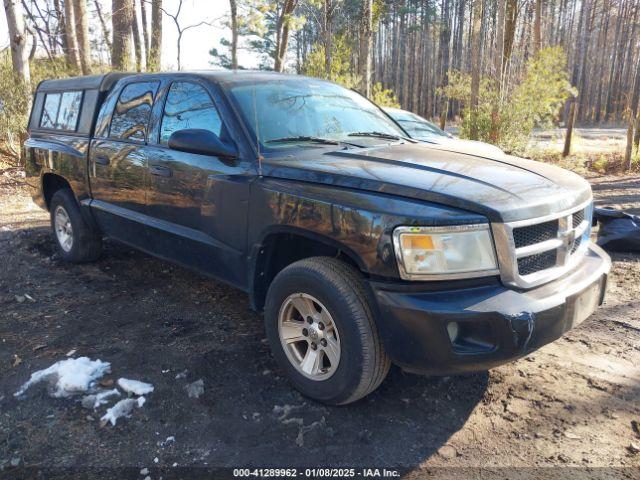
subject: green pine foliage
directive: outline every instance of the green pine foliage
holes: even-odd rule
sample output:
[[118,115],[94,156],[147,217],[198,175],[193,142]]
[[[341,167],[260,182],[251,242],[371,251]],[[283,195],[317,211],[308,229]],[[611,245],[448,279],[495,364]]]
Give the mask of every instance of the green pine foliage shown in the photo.
[[[354,69],[352,63],[352,47],[345,35],[337,35],[333,40],[330,70],[329,75],[326,74],[325,63],[325,49],[324,45],[316,42],[301,68],[303,74],[309,76],[327,79],[348,88],[353,89],[357,88],[360,82],[360,77],[352,72]],[[371,99],[373,102],[381,106],[392,107],[401,107],[392,89],[387,89],[380,83],[372,84]]]
[[[577,95],[576,91],[571,85],[566,65],[566,57],[561,47],[549,47],[542,50],[529,60],[525,73],[522,79],[499,93],[496,79],[487,77],[481,77],[478,108],[476,119],[480,140],[497,144],[507,151],[518,153],[523,153],[534,127],[547,127],[552,124],[561,108],[571,95]],[[459,101],[463,106],[461,132],[462,138],[468,138],[471,127],[471,117],[469,108],[471,89],[471,76],[452,70],[449,74],[449,84],[440,91],[450,99]]]

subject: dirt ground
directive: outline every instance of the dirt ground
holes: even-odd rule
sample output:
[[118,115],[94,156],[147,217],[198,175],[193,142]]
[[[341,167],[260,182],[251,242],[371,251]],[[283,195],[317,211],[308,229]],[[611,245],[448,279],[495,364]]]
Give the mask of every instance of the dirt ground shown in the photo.
[[[82,470],[115,478],[145,478],[138,472],[147,467],[151,478],[171,477],[171,471],[182,472],[180,479],[204,476],[207,467],[288,466],[400,467],[412,478],[434,475],[456,478],[640,478],[640,426],[640,255],[615,255],[607,301],[597,314],[559,340],[518,361],[478,375],[429,379],[393,369],[378,391],[358,403],[344,407],[326,407],[302,397],[289,386],[270,356],[260,316],[249,309],[247,295],[113,242],[107,242],[103,257],[92,265],[65,265],[55,253],[48,226],[48,214],[32,204],[25,190],[13,184],[14,176],[4,175],[0,192],[0,478],[72,476]],[[73,349],[78,355],[111,362],[111,378],[128,377],[153,383],[155,391],[147,396],[147,403],[115,426],[99,426],[106,406],[87,411],[76,400],[50,398],[44,388],[31,388],[22,400],[12,395],[32,373],[64,358]],[[640,178],[592,178],[598,203],[640,209]],[[190,399],[184,386],[202,378],[205,394]]]

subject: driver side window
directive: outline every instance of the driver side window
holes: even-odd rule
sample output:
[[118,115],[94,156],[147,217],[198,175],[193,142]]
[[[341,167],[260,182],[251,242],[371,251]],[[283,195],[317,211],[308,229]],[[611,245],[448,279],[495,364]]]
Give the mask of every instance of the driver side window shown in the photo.
[[171,86],[166,99],[160,132],[160,143],[166,145],[171,134],[176,131],[184,129],[207,129],[220,137],[222,129],[222,122],[217,110],[208,92],[200,85],[188,82],[174,82]]

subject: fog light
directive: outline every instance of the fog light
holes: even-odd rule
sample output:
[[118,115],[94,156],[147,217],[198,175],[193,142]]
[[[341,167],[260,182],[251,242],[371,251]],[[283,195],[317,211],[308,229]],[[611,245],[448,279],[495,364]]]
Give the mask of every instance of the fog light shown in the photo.
[[451,342],[454,343],[456,340],[458,336],[459,332],[459,326],[457,322],[449,322],[447,325],[447,331]]

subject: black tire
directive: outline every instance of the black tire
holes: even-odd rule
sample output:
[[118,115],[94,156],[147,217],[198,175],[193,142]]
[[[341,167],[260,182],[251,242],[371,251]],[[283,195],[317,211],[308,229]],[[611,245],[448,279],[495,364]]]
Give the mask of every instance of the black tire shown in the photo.
[[[73,193],[70,189],[59,189],[53,196],[50,205],[50,212],[52,231],[57,248],[63,260],[74,263],[82,263],[92,261],[99,257],[102,249],[102,237],[83,217],[76,199]],[[67,214],[71,227],[71,232],[72,242],[70,246],[63,246],[59,236],[56,231],[56,213],[61,209]]]
[[[380,341],[369,296],[365,288],[360,272],[351,266],[337,259],[325,257],[313,257],[293,263],[277,274],[268,291],[265,308],[265,323],[268,338],[274,357],[295,387],[306,396],[327,404],[345,404],[354,402],[375,390],[385,378],[390,368],[390,361]],[[288,358],[281,343],[278,327],[280,308],[289,296],[295,293],[302,293],[313,296],[323,304],[331,315],[340,335],[340,359],[336,370],[328,379],[316,380],[308,378],[298,371]]]

